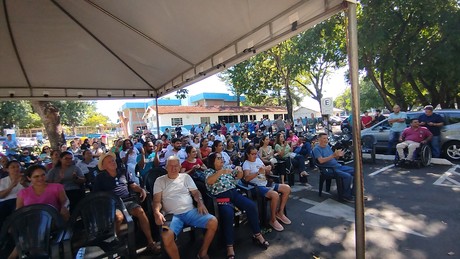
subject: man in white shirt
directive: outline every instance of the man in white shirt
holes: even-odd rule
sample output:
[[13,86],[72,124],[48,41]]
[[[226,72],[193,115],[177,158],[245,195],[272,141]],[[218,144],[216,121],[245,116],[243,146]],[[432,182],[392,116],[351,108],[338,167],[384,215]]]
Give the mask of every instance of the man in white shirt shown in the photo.
[[178,138],[173,138],[171,141],[170,145],[172,148],[171,150],[168,146],[168,150],[165,154],[166,159],[167,158],[171,156],[177,156],[180,160],[181,165],[182,163],[187,157],[186,151],[182,149],[182,143],[180,139]]
[[[207,252],[216,232],[218,223],[216,218],[208,212],[203,202],[203,199],[191,177],[187,174],[180,174],[181,165],[177,156],[171,156],[167,158],[166,166],[167,174],[158,178],[155,182],[153,190],[154,195],[153,204],[154,215],[156,224],[162,226],[162,238],[165,249],[169,256],[173,259],[180,258],[179,252],[174,239],[181,233],[184,226],[188,225],[206,229],[207,230],[204,236],[202,245],[197,257],[200,258],[208,258]],[[174,214],[169,227],[164,225],[166,221],[165,216],[160,212],[161,208],[167,214]],[[197,201],[197,209],[193,205],[193,200]]]

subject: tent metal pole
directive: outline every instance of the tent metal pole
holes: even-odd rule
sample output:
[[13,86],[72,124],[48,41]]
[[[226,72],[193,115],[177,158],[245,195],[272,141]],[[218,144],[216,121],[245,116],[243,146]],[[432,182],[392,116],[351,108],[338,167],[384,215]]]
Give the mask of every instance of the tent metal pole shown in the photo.
[[355,219],[356,259],[365,259],[365,230],[364,211],[363,188],[363,174],[361,150],[361,138],[359,133],[360,125],[360,106],[359,99],[360,93],[358,73],[358,48],[357,25],[357,6],[356,2],[347,2],[348,6],[347,12],[348,22],[348,55],[350,75],[351,82],[353,129],[354,129],[353,140],[354,162],[355,171],[354,184],[356,193],[355,208]]
[[155,98],[155,104],[156,120],[157,131],[156,134],[158,139],[160,139],[161,138],[160,133],[159,121],[158,104],[158,95],[156,95]]

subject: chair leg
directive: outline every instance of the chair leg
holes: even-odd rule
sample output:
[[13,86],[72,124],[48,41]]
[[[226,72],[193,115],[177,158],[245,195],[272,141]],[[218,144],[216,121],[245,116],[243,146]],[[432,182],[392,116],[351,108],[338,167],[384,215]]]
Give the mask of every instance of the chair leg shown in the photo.
[[322,191],[325,180],[324,176],[322,175],[320,175],[319,188],[319,196],[322,196]]
[[331,180],[330,178],[326,180],[326,191],[329,192],[330,192],[331,185],[332,179]]

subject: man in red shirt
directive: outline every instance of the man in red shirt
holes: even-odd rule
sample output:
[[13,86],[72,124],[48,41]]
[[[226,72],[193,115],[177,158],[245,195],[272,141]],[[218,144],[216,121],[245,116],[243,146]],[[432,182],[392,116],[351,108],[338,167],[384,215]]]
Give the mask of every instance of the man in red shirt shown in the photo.
[[373,120],[371,116],[369,116],[368,111],[364,111],[364,117],[363,115],[361,119],[362,129],[367,128],[371,127],[372,121]]
[[[432,133],[425,127],[419,127],[419,119],[411,119],[410,127],[405,129],[402,133],[399,139],[400,143],[396,145],[397,151],[399,156],[401,160],[407,159],[409,161],[413,161],[413,154],[415,149],[419,147],[421,143],[424,144],[429,143],[432,137]],[[408,146],[408,154],[406,158],[405,158],[403,150]]]

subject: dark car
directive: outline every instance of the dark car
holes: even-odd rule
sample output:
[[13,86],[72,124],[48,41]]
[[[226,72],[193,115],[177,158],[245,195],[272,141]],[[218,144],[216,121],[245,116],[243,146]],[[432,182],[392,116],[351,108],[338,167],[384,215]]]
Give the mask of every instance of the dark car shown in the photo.
[[[452,161],[460,161],[460,110],[448,109],[436,110],[434,112],[442,116],[444,120],[444,125],[441,130],[441,144],[442,156]],[[381,122],[361,131],[361,138],[367,135],[373,135],[377,139],[376,150],[386,150],[388,144],[389,132],[391,127],[387,118]],[[407,112],[408,120],[406,120],[407,125],[409,126],[410,119],[417,118],[425,112],[419,111],[417,112]]]

